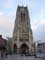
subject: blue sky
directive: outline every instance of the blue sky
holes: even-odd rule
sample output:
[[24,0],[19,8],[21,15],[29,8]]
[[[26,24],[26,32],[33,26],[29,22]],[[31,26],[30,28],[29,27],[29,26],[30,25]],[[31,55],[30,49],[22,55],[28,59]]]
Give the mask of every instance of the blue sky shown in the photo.
[[28,7],[28,9],[31,22],[31,29],[32,27],[34,41],[39,41],[37,40],[45,41],[45,0],[0,0],[0,34],[2,34],[4,36],[8,37],[12,36],[13,29],[14,27],[14,23],[16,15],[16,12],[18,5],[23,6],[21,5],[26,6]]

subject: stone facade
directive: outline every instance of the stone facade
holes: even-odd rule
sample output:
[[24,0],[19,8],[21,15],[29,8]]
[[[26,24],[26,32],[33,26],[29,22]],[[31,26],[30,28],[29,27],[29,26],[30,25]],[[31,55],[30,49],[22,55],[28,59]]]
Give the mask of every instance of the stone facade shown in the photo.
[[[31,52],[31,48],[33,43],[33,39],[31,26],[30,21],[28,10],[28,8],[27,7],[19,6],[18,6],[16,14],[15,25],[14,25],[13,38],[13,44],[15,44],[16,45],[18,50],[16,51],[19,52],[24,51]],[[25,47],[24,48],[24,46],[25,46]],[[27,50],[26,51],[26,49],[27,49]]]

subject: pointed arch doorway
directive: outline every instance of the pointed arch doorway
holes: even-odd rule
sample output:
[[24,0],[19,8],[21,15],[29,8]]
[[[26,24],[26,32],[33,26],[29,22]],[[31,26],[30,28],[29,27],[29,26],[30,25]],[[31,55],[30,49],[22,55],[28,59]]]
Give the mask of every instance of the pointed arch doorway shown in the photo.
[[29,52],[29,46],[28,48],[27,43],[26,45],[25,43],[21,45],[20,50],[21,55],[22,54],[27,54],[25,53]]
[[15,43],[13,46],[13,50],[14,54],[17,54],[17,45]]

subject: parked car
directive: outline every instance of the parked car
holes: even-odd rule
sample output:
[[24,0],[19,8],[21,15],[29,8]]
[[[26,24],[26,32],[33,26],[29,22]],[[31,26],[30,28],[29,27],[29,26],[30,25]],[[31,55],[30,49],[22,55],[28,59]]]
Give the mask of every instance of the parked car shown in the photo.
[[36,56],[34,57],[39,58],[44,58],[45,60],[45,53],[36,53]]

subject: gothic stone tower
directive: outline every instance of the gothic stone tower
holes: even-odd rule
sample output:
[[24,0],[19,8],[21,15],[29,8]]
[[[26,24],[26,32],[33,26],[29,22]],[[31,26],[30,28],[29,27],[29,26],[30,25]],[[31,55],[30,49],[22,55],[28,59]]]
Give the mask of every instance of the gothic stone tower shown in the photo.
[[22,53],[31,52],[31,49],[33,41],[32,31],[31,28],[29,15],[27,7],[19,6],[18,6],[16,14],[16,18],[14,28],[13,34],[13,38],[14,50],[18,52],[19,54],[19,52]]

